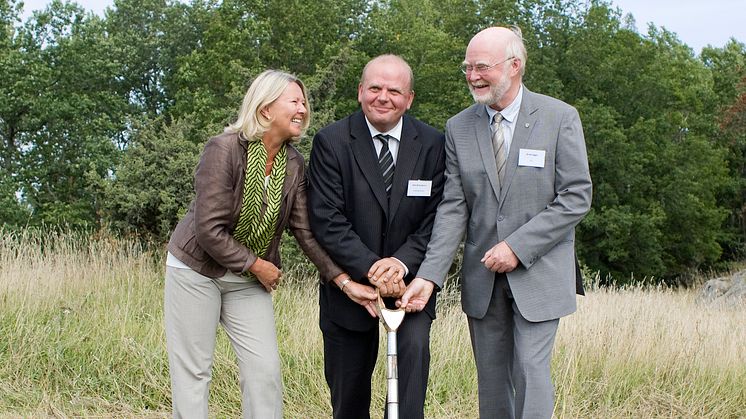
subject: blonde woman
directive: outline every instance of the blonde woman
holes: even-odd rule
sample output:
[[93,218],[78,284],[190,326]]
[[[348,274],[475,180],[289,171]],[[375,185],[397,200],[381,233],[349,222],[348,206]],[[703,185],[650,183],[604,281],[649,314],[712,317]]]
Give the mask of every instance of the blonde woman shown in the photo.
[[313,238],[308,225],[303,157],[289,142],[301,138],[309,124],[311,113],[304,84],[293,75],[269,69],[258,76],[247,90],[236,122],[207,142],[195,174],[196,196],[184,218],[178,224],[168,244],[164,312],[172,389],[173,417],[207,418],[208,414],[208,391],[218,323],[222,324],[237,356],[244,418],[282,418],[282,386],[271,294],[280,284],[282,275],[279,248],[282,232],[289,227],[305,253],[318,268],[323,279],[343,281],[349,277],[329,259]]

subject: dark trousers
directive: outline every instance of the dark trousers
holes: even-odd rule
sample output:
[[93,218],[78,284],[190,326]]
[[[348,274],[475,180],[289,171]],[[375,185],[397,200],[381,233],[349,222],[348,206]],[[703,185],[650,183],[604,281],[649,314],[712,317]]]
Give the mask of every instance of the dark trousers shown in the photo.
[[[386,388],[371,389],[371,379],[378,356],[379,334],[379,327],[375,327],[368,331],[359,332],[343,328],[327,319],[321,319],[320,323],[324,341],[324,364],[326,381],[330,389],[334,419],[370,419],[371,391],[386,394]],[[397,344],[399,403],[399,413],[401,418],[414,419],[424,418],[424,404],[429,371],[430,354],[429,345],[429,334],[432,320],[426,312],[407,313],[397,333]]]

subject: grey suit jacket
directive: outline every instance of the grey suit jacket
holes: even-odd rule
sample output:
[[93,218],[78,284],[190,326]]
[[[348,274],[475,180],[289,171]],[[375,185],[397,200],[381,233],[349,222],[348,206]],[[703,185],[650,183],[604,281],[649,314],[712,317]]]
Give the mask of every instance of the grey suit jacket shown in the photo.
[[[489,118],[484,105],[475,104],[449,119],[446,125],[446,180],[443,199],[439,206],[426,257],[417,274],[441,287],[461,239],[466,233],[462,274],[462,309],[471,317],[482,318],[488,308],[495,276],[480,261],[486,251],[504,239],[520,260],[518,267],[507,276],[518,309],[527,320],[534,322],[559,318],[575,311],[576,275],[574,245],[574,228],[590,209],[592,188],[582,127],[577,111],[569,105],[556,99],[531,92],[525,88],[507,161],[505,184],[501,190],[498,182],[490,135]],[[544,167],[518,166],[521,149],[545,151]]]

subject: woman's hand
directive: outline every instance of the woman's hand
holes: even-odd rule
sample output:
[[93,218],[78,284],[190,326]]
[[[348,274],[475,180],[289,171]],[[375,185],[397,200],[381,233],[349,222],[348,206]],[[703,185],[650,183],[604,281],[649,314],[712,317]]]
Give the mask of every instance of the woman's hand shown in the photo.
[[276,289],[280,281],[282,273],[274,264],[258,257],[255,262],[250,266],[249,271],[256,276],[256,277],[265,288],[267,292],[271,292]]

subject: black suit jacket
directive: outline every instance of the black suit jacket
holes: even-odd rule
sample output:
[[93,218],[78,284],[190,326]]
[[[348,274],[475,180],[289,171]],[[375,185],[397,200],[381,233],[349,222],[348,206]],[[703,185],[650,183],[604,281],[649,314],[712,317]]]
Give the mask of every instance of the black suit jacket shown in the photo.
[[[406,115],[404,117],[391,194],[387,199],[372,138],[362,111],[353,114],[322,129],[314,137],[308,173],[309,218],[313,235],[335,262],[357,282],[368,284],[367,273],[372,264],[381,258],[393,256],[402,261],[410,271],[404,282],[409,282],[414,278],[424,257],[431,233],[437,207],[442,197],[445,164],[444,135],[434,128]],[[320,292],[320,313],[322,322],[329,320],[347,329],[363,331],[377,326],[376,320],[371,317],[364,308],[352,301],[333,284],[322,282]],[[409,180],[432,180],[431,197],[406,196]],[[431,298],[425,310],[435,318],[435,298]]]

